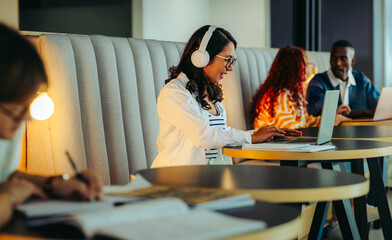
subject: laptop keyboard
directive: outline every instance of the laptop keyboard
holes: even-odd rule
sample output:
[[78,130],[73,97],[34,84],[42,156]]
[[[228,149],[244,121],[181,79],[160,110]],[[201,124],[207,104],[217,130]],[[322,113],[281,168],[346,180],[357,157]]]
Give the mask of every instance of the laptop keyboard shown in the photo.
[[315,140],[303,138],[299,138],[295,139],[292,139],[286,142],[289,143],[304,143],[315,144],[316,142]]
[[294,138],[296,139],[290,138],[277,138],[272,141],[272,142],[281,143],[302,143],[315,144],[316,142],[317,141],[312,139],[306,138]]

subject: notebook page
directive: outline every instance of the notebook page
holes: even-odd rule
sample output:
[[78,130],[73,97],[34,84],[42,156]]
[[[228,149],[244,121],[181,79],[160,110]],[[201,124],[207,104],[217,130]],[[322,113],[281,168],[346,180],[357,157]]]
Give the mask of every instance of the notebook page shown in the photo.
[[128,223],[146,220],[159,217],[174,215],[189,211],[188,206],[181,200],[173,198],[163,198],[163,199],[144,201],[121,206],[103,211],[75,214],[71,223],[69,224],[79,227],[84,232],[87,237],[92,237],[97,229],[105,228],[106,227],[111,228],[123,223]]
[[128,222],[110,227],[104,227],[96,232],[101,235],[113,237],[121,239],[138,239],[142,240],[147,239],[152,240],[157,239],[161,240],[184,239],[191,240],[214,239],[237,235],[264,229],[266,226],[265,222],[260,221],[237,218],[215,212],[203,210],[191,210],[191,211],[159,218],[149,219],[148,221]]
[[62,200],[48,200],[46,201],[40,200],[36,201],[31,201],[17,206],[15,209],[22,213],[28,218],[49,216],[53,215],[73,213],[77,212],[99,210],[111,208],[114,206],[112,202],[99,201],[95,202],[68,201]]

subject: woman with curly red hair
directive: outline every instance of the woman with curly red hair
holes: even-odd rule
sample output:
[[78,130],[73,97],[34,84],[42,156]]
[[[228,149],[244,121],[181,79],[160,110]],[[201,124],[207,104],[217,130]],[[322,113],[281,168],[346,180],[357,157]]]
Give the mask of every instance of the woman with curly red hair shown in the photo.
[[320,116],[316,117],[308,114],[306,108],[306,99],[305,101],[303,86],[306,80],[307,66],[307,56],[304,50],[298,47],[292,46],[285,46],[279,50],[273,62],[268,74],[267,78],[258,90],[256,94],[253,98],[251,109],[250,119],[254,119],[254,126],[256,129],[273,124],[280,128],[293,128],[291,129],[319,126],[320,122]]

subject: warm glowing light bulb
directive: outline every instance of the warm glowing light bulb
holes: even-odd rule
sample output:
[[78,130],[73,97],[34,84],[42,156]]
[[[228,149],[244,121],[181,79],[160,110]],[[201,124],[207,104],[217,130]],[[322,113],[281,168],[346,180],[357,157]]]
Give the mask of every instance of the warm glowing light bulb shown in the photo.
[[37,120],[45,120],[47,119],[53,114],[54,110],[54,104],[52,100],[47,94],[48,93],[44,92],[39,95],[32,103],[30,108],[30,112],[32,117]]

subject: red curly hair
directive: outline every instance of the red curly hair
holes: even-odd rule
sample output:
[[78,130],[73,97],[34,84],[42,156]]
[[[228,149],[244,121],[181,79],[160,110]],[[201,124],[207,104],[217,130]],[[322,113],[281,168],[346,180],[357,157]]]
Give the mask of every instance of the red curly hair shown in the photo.
[[[260,87],[253,98],[250,110],[250,120],[253,121],[258,115],[260,111],[265,110],[269,113],[272,118],[275,116],[275,112],[274,108],[277,102],[277,98],[283,89],[287,89],[291,94],[298,108],[306,112],[306,104],[304,96],[303,87],[302,89],[303,84],[306,80],[307,56],[305,51],[301,48],[294,46],[285,46],[279,50],[273,62],[266,79]],[[267,104],[259,105],[263,98],[265,97]]]

